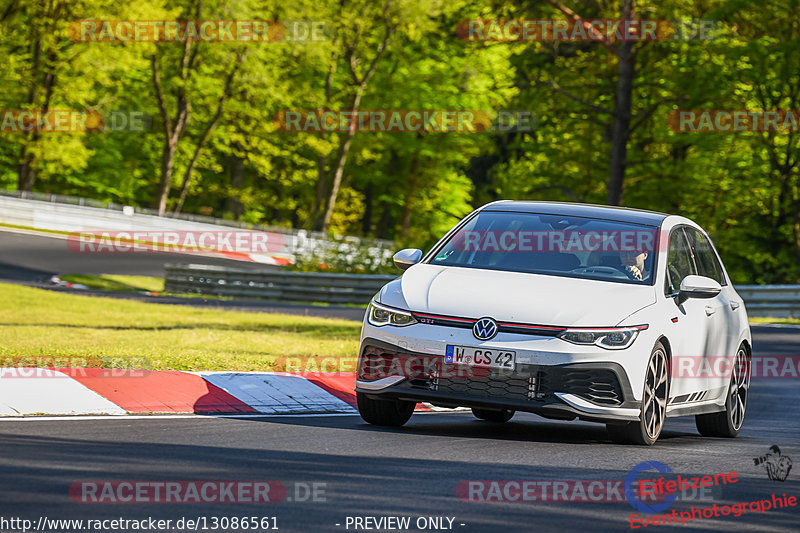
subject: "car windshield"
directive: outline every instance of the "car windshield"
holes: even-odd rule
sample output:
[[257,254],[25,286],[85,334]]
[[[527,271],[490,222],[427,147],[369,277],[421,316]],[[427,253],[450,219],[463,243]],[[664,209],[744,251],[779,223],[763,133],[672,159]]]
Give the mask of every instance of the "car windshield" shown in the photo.
[[471,219],[448,239],[428,262],[437,265],[488,269],[541,274],[635,284],[653,285],[653,265],[655,265],[658,227],[574,216],[498,211],[482,211]]

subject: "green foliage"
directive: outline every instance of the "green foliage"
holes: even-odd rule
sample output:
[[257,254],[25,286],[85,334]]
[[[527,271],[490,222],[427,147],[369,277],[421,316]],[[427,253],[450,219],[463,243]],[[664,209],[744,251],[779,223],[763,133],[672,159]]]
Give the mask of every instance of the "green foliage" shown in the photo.
[[[277,131],[273,119],[280,110],[348,109],[384,38],[388,43],[362,93],[362,110],[479,110],[494,116],[501,110],[526,110],[538,117],[534,131],[465,133],[357,132],[351,143],[329,230],[335,243],[347,234],[393,240],[400,246],[427,248],[474,207],[501,198],[605,203],[618,70],[617,55],[598,42],[467,42],[456,37],[456,25],[466,18],[564,18],[549,2],[392,0],[202,1],[200,19],[321,20],[328,24],[327,40],[308,42],[287,40],[267,43],[195,43],[196,60],[185,77],[181,76],[182,43],[80,43],[68,39],[69,23],[83,19],[125,20],[194,19],[197,0],[140,0],[134,3],[98,0],[11,1],[0,12],[0,66],[5,74],[0,93],[0,109],[137,110],[154,117],[151,131],[41,134],[0,132],[0,187],[17,188],[22,162],[36,169],[33,189],[151,207],[157,197],[166,130],[154,89],[151,58],[158,57],[167,107],[174,118],[180,91],[189,94],[189,120],[176,148],[168,209],[175,209],[186,169],[222,98],[226,76],[240,55],[242,59],[218,123],[198,155],[183,211],[289,228],[311,229],[325,207],[345,133],[288,133]],[[736,283],[800,282],[800,133],[678,133],[666,126],[669,112],[679,109],[800,110],[800,26],[796,23],[799,0],[771,0],[767,2],[670,0],[656,4],[636,2],[636,17],[654,19],[712,19],[719,22],[713,39],[636,43],[630,131],[622,205],[686,215],[709,229]],[[348,264],[324,248],[300,259],[297,268],[393,272],[391,265],[353,254]],[[619,18],[619,1],[576,2],[563,2],[583,18]]]

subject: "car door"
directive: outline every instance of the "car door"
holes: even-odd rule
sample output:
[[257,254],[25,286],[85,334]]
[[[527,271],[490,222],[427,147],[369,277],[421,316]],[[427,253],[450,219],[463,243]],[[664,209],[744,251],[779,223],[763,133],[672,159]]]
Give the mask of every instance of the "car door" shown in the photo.
[[709,388],[709,398],[724,394],[729,378],[729,370],[738,347],[738,337],[741,301],[725,278],[724,273],[709,238],[696,228],[684,228],[699,275],[708,277],[720,283],[722,290],[718,296],[706,301],[706,312],[712,314],[710,322],[709,340],[714,349],[709,355],[712,371],[706,386]]
[[670,389],[670,406],[707,399],[712,374],[711,358],[720,351],[718,333],[721,302],[717,298],[705,299],[690,298],[678,305],[675,297],[679,293],[681,281],[687,276],[699,274],[684,227],[679,225],[670,232],[667,255],[665,297],[672,300],[667,307],[670,313],[667,336],[672,348],[672,371]]

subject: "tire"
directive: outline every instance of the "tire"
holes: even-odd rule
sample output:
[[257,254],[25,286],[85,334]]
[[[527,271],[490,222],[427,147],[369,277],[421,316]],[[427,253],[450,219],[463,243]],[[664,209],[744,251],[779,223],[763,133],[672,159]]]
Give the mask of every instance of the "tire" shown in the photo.
[[500,423],[508,422],[515,414],[515,410],[504,409],[502,410],[490,410],[473,408],[472,411],[473,415],[479,419],[491,422]]
[[749,391],[751,372],[751,358],[744,343],[739,348],[735,359],[725,405],[725,410],[720,412],[699,415],[695,416],[696,427],[701,435],[707,437],[714,437],[733,438],[738,435],[743,424]]
[[651,354],[645,375],[639,421],[622,424],[607,424],[607,430],[613,442],[651,446],[656,442],[662,430],[666,417],[666,406],[669,395],[669,361],[666,350],[661,342],[657,342]]
[[409,420],[413,413],[416,403],[407,401],[397,400],[382,400],[372,399],[361,393],[357,393],[357,404],[360,415],[364,421],[374,425],[393,427],[399,427],[405,424]]

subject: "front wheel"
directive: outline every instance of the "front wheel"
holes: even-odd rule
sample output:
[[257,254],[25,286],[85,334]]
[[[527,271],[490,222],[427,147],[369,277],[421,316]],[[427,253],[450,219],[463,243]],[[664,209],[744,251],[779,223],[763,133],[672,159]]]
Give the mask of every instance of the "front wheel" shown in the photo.
[[607,424],[607,430],[609,435],[615,442],[645,445],[653,445],[660,435],[665,421],[667,401],[669,391],[668,360],[664,346],[658,341],[652,351],[645,375],[643,394],[639,421],[625,424]]
[[473,408],[472,412],[474,416],[480,419],[491,422],[502,423],[508,422],[514,415],[516,411],[507,409],[499,410],[490,410]]
[[369,398],[365,394],[357,392],[357,404],[360,415],[364,421],[374,425],[383,426],[398,427],[403,425],[409,420],[413,413],[416,403],[402,400],[381,400]]
[[751,361],[746,346],[742,345],[738,350],[732,373],[724,411],[700,415],[696,415],[695,419],[697,429],[701,435],[709,437],[718,437],[733,438],[737,436],[743,424],[749,391],[751,372]]

